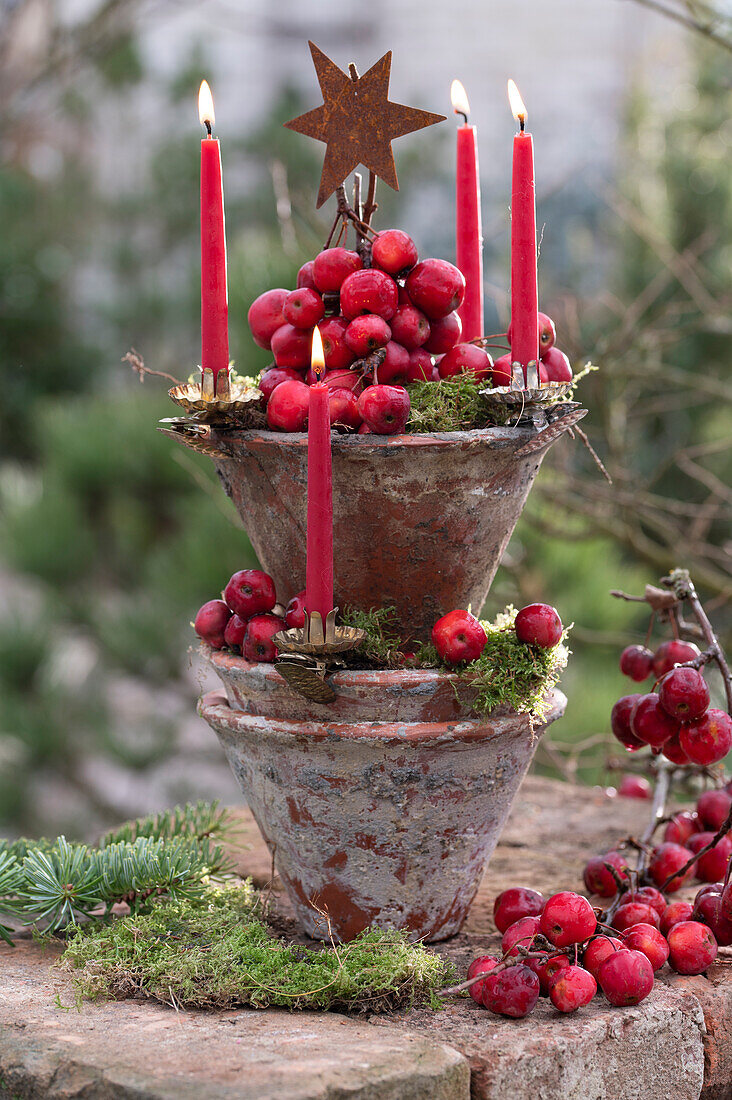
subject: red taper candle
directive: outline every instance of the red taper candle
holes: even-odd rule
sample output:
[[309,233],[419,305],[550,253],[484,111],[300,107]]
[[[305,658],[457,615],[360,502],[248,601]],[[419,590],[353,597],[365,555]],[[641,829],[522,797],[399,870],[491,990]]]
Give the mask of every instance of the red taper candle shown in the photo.
[[468,342],[484,335],[483,320],[484,307],[483,298],[483,279],[481,199],[477,143],[477,127],[468,124],[469,102],[464,88],[460,80],[453,80],[451,88],[451,99],[454,112],[464,118],[464,124],[457,129],[456,214],[456,264],[466,279],[465,297],[458,311],[462,324],[461,340]]
[[313,333],[311,364],[318,380],[309,387],[308,442],[307,523],[307,547],[305,608],[308,613],[319,612],[324,626],[328,615],[333,608],[333,527],[331,432],[329,409],[329,389],[320,379],[325,367],[322,341],[319,330],[316,326]]
[[512,111],[521,128],[514,138],[511,210],[511,360],[523,366],[525,376],[528,363],[539,361],[537,253],[536,240],[536,211],[533,140],[531,134],[525,131],[526,109],[514,81],[508,80],[508,92]]
[[227,266],[221,156],[219,140],[211,136],[215,119],[212,96],[207,82],[203,80],[199,93],[199,117],[208,134],[201,142],[200,201],[201,237],[201,367],[212,369],[215,385],[219,372],[229,368]]

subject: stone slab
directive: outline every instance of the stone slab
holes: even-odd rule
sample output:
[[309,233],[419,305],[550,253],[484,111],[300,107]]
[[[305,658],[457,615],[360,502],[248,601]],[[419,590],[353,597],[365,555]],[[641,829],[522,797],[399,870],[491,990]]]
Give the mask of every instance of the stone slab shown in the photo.
[[672,974],[668,979],[669,985],[678,990],[682,990],[694,996],[703,1010],[706,1031],[704,1045],[705,1059],[704,1087],[701,1095],[704,1100],[729,1100],[732,1096],[732,950],[728,949],[723,951],[704,975],[686,977]]
[[400,1029],[375,1029],[367,1023],[336,1014],[276,1011],[180,1012],[150,1003],[133,1002],[85,1004],[77,1011],[69,977],[52,967],[57,951],[45,951],[34,943],[22,943],[14,949],[0,946],[0,1100],[233,1100],[468,1100],[471,1074],[463,1056],[439,1040]]

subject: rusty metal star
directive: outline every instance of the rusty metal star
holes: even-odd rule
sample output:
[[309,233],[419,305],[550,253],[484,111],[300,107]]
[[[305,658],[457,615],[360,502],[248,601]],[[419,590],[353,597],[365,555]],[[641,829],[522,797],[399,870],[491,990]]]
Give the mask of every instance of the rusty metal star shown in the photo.
[[286,123],[288,128],[327,144],[317,203],[318,209],[361,163],[395,190],[399,189],[391,142],[396,138],[444,120],[445,116],[413,108],[390,101],[388,97],[392,52],[388,52],[363,75],[353,78],[336,66],[313,42],[309,42],[311,52],[324,101],[322,105]]

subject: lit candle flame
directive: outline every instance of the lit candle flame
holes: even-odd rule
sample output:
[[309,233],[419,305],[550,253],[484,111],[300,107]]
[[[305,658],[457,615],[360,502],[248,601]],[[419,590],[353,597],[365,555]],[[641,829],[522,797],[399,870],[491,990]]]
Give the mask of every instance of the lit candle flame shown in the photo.
[[507,83],[508,96],[512,112],[515,119],[522,124],[522,128],[526,121],[527,115],[527,110],[517,87],[513,80],[509,79]]
[[464,86],[459,80],[455,79],[451,85],[451,101],[454,113],[463,115],[467,121],[470,111],[468,98]]
[[201,125],[206,125],[212,129],[215,122],[215,117],[213,100],[210,88],[207,81],[203,80],[200,86],[199,92],[198,103],[199,118]]
[[313,331],[311,358],[311,365],[314,372],[319,380],[325,368],[325,362],[322,338],[318,327],[316,326]]

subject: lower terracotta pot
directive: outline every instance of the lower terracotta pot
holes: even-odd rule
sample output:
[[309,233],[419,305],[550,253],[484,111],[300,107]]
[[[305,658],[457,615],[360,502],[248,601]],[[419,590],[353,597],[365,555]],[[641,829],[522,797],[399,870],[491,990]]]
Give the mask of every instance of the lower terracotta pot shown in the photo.
[[[545,726],[565,712],[566,698],[556,689],[549,695],[547,717],[532,730],[529,717],[511,712],[477,719],[460,710],[448,674],[418,671],[337,673],[330,682],[351,700],[345,710],[306,702],[293,695],[273,667],[216,656],[212,662],[228,685],[230,700],[220,691],[204,696],[198,710],[217,734],[275,862],[303,929],[314,938],[328,938],[330,925],[335,936],[347,942],[368,926],[407,929],[427,940],[445,939],[459,931]],[[247,679],[256,705],[247,707]],[[382,716],[374,718],[378,698]]]

